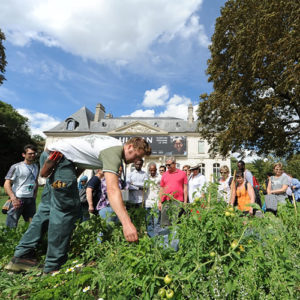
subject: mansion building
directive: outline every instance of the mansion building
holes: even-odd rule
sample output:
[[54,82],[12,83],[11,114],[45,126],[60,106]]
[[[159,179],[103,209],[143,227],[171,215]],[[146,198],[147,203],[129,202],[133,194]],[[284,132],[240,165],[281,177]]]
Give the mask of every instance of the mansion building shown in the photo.
[[119,139],[124,143],[131,137],[136,136],[140,136],[146,139],[151,146],[152,150],[151,156],[143,158],[145,161],[143,169],[147,171],[147,167],[150,162],[155,162],[158,168],[165,163],[165,158],[169,156],[176,156],[177,168],[181,169],[185,165],[193,166],[199,164],[201,165],[201,173],[206,176],[207,181],[211,181],[214,176],[219,177],[219,170],[222,165],[226,165],[230,168],[230,157],[225,159],[218,156],[211,158],[208,152],[209,146],[207,142],[199,137],[199,133],[197,129],[198,122],[193,119],[193,106],[190,104],[188,108],[188,116],[187,120],[171,117],[115,117],[111,114],[106,114],[103,104],[97,104],[95,113],[91,112],[88,108],[83,107],[79,110],[50,130],[44,132],[46,136],[46,146],[62,138],[66,138],[92,134],[97,135],[107,135]]

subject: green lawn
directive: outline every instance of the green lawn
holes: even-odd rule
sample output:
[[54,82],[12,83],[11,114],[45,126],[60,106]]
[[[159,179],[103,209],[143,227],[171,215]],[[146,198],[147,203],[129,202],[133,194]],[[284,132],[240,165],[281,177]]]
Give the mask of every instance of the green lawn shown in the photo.
[[[1,209],[5,202],[8,198],[8,197],[4,192],[4,191],[3,187],[0,187],[0,205]],[[43,188],[44,187],[39,187],[36,202],[37,208],[40,202],[41,195]],[[0,213],[0,225],[5,225],[6,221],[6,215],[1,212]],[[23,224],[24,222],[23,218],[21,217],[19,221],[19,224]]]

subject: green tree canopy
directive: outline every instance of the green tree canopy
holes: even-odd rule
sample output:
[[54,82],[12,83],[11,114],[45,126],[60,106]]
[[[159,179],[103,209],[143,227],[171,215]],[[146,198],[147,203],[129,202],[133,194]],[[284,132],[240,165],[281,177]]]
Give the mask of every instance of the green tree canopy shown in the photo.
[[0,30],[0,85],[2,84],[5,79],[4,75],[3,75],[5,71],[5,67],[7,63],[6,61],[5,48],[3,45],[3,41],[5,40],[5,36],[1,29]]
[[221,10],[221,15],[216,21],[215,30],[210,48],[211,57],[208,61],[208,69],[209,81],[213,82],[214,90],[210,95],[201,95],[202,101],[199,106],[198,113],[200,134],[210,142],[212,152],[218,152],[225,155],[230,151],[243,153],[246,149],[255,151],[259,154],[274,154],[280,156],[291,154],[300,149],[300,107],[299,90],[300,70],[299,66],[300,44],[300,1],[294,0],[229,0]]
[[32,142],[35,146],[36,144],[37,150],[37,155],[36,159],[39,160],[41,154],[44,150],[45,146],[45,142],[46,142],[45,138],[40,135],[36,134],[32,136]]
[[5,175],[11,165],[23,159],[21,155],[23,151],[23,148],[26,144],[33,143],[29,133],[28,120],[27,118],[21,115],[10,105],[4,102],[0,101],[0,157],[2,158],[0,161],[0,185],[3,185]]

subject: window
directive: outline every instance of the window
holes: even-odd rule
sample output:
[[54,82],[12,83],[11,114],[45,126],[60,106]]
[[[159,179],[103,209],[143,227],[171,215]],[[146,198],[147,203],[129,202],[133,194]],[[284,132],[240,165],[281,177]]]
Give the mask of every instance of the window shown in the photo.
[[213,173],[214,177],[218,177],[216,178],[220,177],[220,164],[218,163],[214,163],[213,166]]
[[71,131],[72,130],[76,129],[75,128],[75,121],[72,119],[68,121],[67,124],[67,128],[66,129]]
[[204,175],[205,177],[205,164],[204,163],[200,163],[199,165],[200,169],[200,174]]
[[205,153],[204,141],[200,141],[202,140],[198,141],[198,153],[201,154]]

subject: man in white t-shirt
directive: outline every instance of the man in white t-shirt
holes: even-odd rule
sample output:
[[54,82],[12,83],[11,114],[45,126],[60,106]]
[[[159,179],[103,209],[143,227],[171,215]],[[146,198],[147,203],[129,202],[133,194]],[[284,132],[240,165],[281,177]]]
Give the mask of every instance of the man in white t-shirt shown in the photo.
[[129,139],[124,146],[119,140],[107,136],[91,135],[72,138],[66,138],[48,146],[48,151],[43,153],[40,160],[41,166],[41,176],[48,177],[42,196],[41,203],[38,210],[25,234],[16,248],[14,256],[5,269],[15,271],[27,270],[31,267],[37,265],[37,261],[34,259],[33,254],[42,235],[42,229],[46,223],[49,223],[48,228],[48,246],[44,269],[44,273],[50,273],[58,270],[67,261],[67,250],[74,227],[75,222],[78,218],[80,206],[80,202],[77,184],[77,178],[84,168],[102,169],[106,180],[108,197],[111,207],[117,215],[123,227],[123,232],[125,237],[128,242],[133,242],[138,240],[137,231],[130,218],[124,205],[119,185],[118,171],[123,159],[125,163],[131,163],[145,155],[151,155],[151,149],[148,144],[143,138],[137,137]]
[[188,195],[189,203],[193,203],[195,198],[204,198],[205,192],[205,188],[206,180],[205,176],[200,173],[200,165],[196,165],[191,167],[190,170],[192,173],[189,178],[188,183]]
[[11,166],[5,178],[4,188],[12,202],[12,207],[8,210],[7,214],[6,225],[11,228],[17,227],[18,221],[21,215],[22,215],[26,223],[31,221],[36,211],[36,198],[38,183],[37,185],[37,180],[39,169],[37,164],[35,163],[36,153],[37,150],[35,146],[29,144],[24,147],[24,151],[21,155],[24,157],[24,161],[15,164]]
[[138,207],[142,205],[144,192],[144,183],[148,178],[147,174],[146,172],[142,170],[143,163],[143,159],[137,159],[134,163],[134,165],[135,169],[131,172],[127,178],[127,182],[129,191],[129,200],[127,204],[130,207]]

